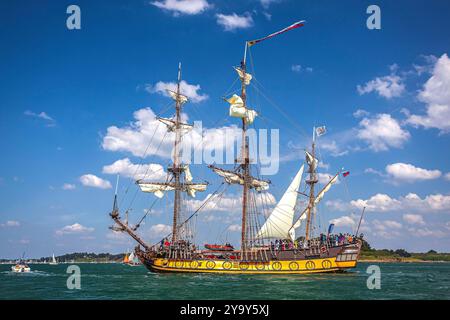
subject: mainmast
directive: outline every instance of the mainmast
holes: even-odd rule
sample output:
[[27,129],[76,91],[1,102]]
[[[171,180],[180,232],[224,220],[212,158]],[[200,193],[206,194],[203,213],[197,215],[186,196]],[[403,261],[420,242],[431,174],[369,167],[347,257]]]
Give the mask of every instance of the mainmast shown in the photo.
[[306,182],[310,187],[309,200],[307,211],[306,231],[305,236],[305,240],[309,240],[311,232],[311,228],[312,216],[314,214],[315,206],[315,185],[318,181],[316,174],[316,169],[317,163],[315,155],[315,128],[313,128],[312,154],[311,152],[312,159],[308,160],[310,177]]
[[172,230],[172,243],[177,242],[178,220],[180,209],[180,178],[181,174],[180,157],[180,152],[181,134],[180,130],[181,116],[181,112],[182,104],[179,97],[180,97],[181,67],[181,61],[179,64],[176,97],[176,114],[174,124],[175,135],[174,150],[174,158],[173,165],[171,169],[174,179],[175,186],[174,195],[173,221]]
[[[246,233],[247,225],[247,210],[248,186],[250,174],[249,169],[248,140],[247,142],[246,129],[247,126],[246,117],[242,117],[242,148],[241,153],[242,161],[241,165],[243,177],[242,214],[241,237],[241,259],[243,259],[247,248],[247,237]],[[243,103],[243,107],[246,108],[246,90],[245,75],[244,77],[240,77],[241,81],[241,96]],[[241,64],[241,69],[244,75],[246,74],[246,56],[248,43],[245,41],[245,47],[244,56],[243,60]]]

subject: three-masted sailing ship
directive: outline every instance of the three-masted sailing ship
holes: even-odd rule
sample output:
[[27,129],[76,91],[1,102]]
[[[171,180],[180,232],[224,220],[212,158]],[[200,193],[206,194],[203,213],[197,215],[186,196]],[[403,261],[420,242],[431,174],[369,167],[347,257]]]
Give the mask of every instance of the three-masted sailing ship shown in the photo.
[[[240,81],[240,94],[235,94],[226,100],[229,104],[229,116],[240,119],[242,135],[240,155],[232,169],[226,169],[211,165],[207,166],[225,181],[226,185],[238,185],[242,188],[240,249],[235,249],[231,244],[219,245],[207,245],[205,250],[198,249],[193,243],[192,234],[188,229],[190,218],[201,211],[201,207],[192,215],[188,217],[182,215],[184,208],[182,198],[187,197],[194,197],[197,192],[206,191],[208,183],[194,182],[189,166],[181,161],[181,144],[184,133],[192,128],[191,124],[184,123],[181,118],[183,107],[189,98],[180,90],[181,76],[181,63],[179,67],[176,91],[167,90],[174,102],[176,115],[171,118],[158,118],[175,137],[173,151],[173,161],[168,168],[168,176],[165,182],[135,181],[141,190],[161,198],[169,191],[173,192],[172,233],[153,246],[147,243],[136,232],[137,227],[129,225],[127,216],[125,220],[121,219],[117,201],[117,186],[111,216],[115,223],[113,230],[128,233],[138,244],[133,252],[149,270],[156,272],[166,272],[248,274],[295,274],[342,271],[356,266],[362,242],[356,237],[341,241],[329,236],[319,238],[314,236],[313,227],[318,205],[326,193],[338,180],[340,172],[330,179],[321,190],[317,193],[318,176],[317,172],[319,160],[316,155],[316,130],[314,130],[311,148],[305,151],[305,162],[301,166],[285,192],[262,225],[258,225],[258,218],[261,214],[257,199],[258,194],[269,190],[270,182],[253,174],[249,153],[249,141],[246,135],[248,129],[259,114],[247,106],[247,87],[252,80],[252,75],[247,72],[246,57],[249,46],[289,30],[302,26],[304,22],[300,21],[278,32],[257,40],[245,42],[244,58],[239,66],[234,68]],[[302,194],[299,189],[304,172],[307,176],[305,182],[308,191]],[[304,207],[299,206],[298,198],[300,194],[308,198]],[[296,234],[302,225],[305,229],[305,233],[301,235]]]

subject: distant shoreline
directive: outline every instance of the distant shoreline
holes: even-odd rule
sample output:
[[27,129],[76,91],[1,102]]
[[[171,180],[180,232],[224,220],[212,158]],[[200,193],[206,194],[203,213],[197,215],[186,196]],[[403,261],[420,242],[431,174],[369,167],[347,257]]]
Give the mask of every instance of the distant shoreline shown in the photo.
[[405,259],[397,260],[399,259],[361,259],[357,261],[359,262],[368,263],[450,263],[449,261],[439,260],[433,261],[433,260]]

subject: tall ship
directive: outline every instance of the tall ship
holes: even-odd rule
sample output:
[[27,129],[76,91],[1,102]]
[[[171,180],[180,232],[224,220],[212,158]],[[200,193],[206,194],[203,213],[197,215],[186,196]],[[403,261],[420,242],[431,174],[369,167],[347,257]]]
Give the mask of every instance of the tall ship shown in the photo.
[[[191,223],[193,217],[200,214],[208,202],[221,196],[221,193],[215,192],[209,197],[191,214],[187,214],[186,202],[198,192],[204,192],[209,186],[206,182],[195,182],[189,165],[182,162],[181,145],[184,134],[192,129],[192,125],[182,122],[183,108],[189,99],[181,90],[181,64],[179,65],[176,90],[168,90],[175,109],[175,115],[171,118],[158,118],[167,128],[167,132],[175,137],[171,162],[168,167],[166,180],[158,182],[141,179],[135,182],[143,193],[151,193],[158,198],[165,197],[169,192],[174,194],[169,201],[174,204],[169,212],[172,217],[171,233],[155,244],[151,244],[142,239],[138,232],[142,219],[135,225],[128,224],[128,209],[125,213],[126,218],[122,220],[117,200],[117,184],[112,211],[110,215],[114,222],[113,231],[128,233],[137,243],[133,254],[152,272],[210,273],[241,274],[301,274],[331,272],[339,272],[356,267],[361,247],[361,240],[356,236],[338,236],[329,232],[318,235],[317,221],[318,205],[343,172],[337,172],[322,188],[318,188],[318,169],[319,161],[316,151],[317,137],[323,133],[325,127],[313,128],[311,147],[304,151],[304,162],[299,164],[297,173],[292,177],[288,177],[289,185],[280,199],[273,208],[264,198],[264,194],[269,190],[271,182],[260,177],[258,166],[251,161],[249,150],[250,146],[247,131],[257,118],[259,113],[247,106],[247,91],[254,76],[247,71],[247,52],[252,45],[304,25],[304,21],[299,21],[289,27],[263,38],[245,42],[244,56],[240,64],[234,68],[240,83],[239,94],[233,94],[225,99],[229,106],[229,116],[238,119],[242,136],[239,155],[232,168],[222,168],[212,164],[207,166],[223,180],[224,185],[241,188],[241,196],[236,198],[240,203],[240,244],[236,247],[229,243],[219,244],[206,244],[204,250],[195,245],[195,235]],[[305,187],[304,193],[299,190],[303,180]],[[299,201],[299,197],[303,197],[305,201]]]

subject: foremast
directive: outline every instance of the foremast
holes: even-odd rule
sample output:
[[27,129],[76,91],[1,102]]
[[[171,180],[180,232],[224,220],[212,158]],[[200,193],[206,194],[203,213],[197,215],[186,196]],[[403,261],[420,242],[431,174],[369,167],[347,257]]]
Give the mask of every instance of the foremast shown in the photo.
[[[193,178],[189,166],[182,163],[182,145],[182,135],[192,129],[192,125],[181,122],[182,108],[183,104],[187,102],[189,98],[181,93],[181,63],[179,63],[176,91],[167,89],[168,93],[175,102],[175,114],[174,119],[158,117],[157,120],[167,126],[168,132],[174,132],[175,136],[172,165],[169,165],[168,170],[169,173],[165,182],[148,182],[141,180],[137,180],[136,183],[140,188],[144,192],[152,193],[159,198],[162,198],[167,191],[174,191],[174,200],[171,239],[172,243],[177,242],[180,238],[179,226],[181,207],[181,193],[186,192],[189,196],[194,197],[197,192],[206,190],[208,183],[196,183],[192,182]],[[124,223],[120,218],[117,203],[117,185],[114,201],[113,210],[110,215],[119,227],[112,230],[126,232],[147,250],[152,249],[136,233],[137,226],[131,229],[128,224],[128,220]]]

